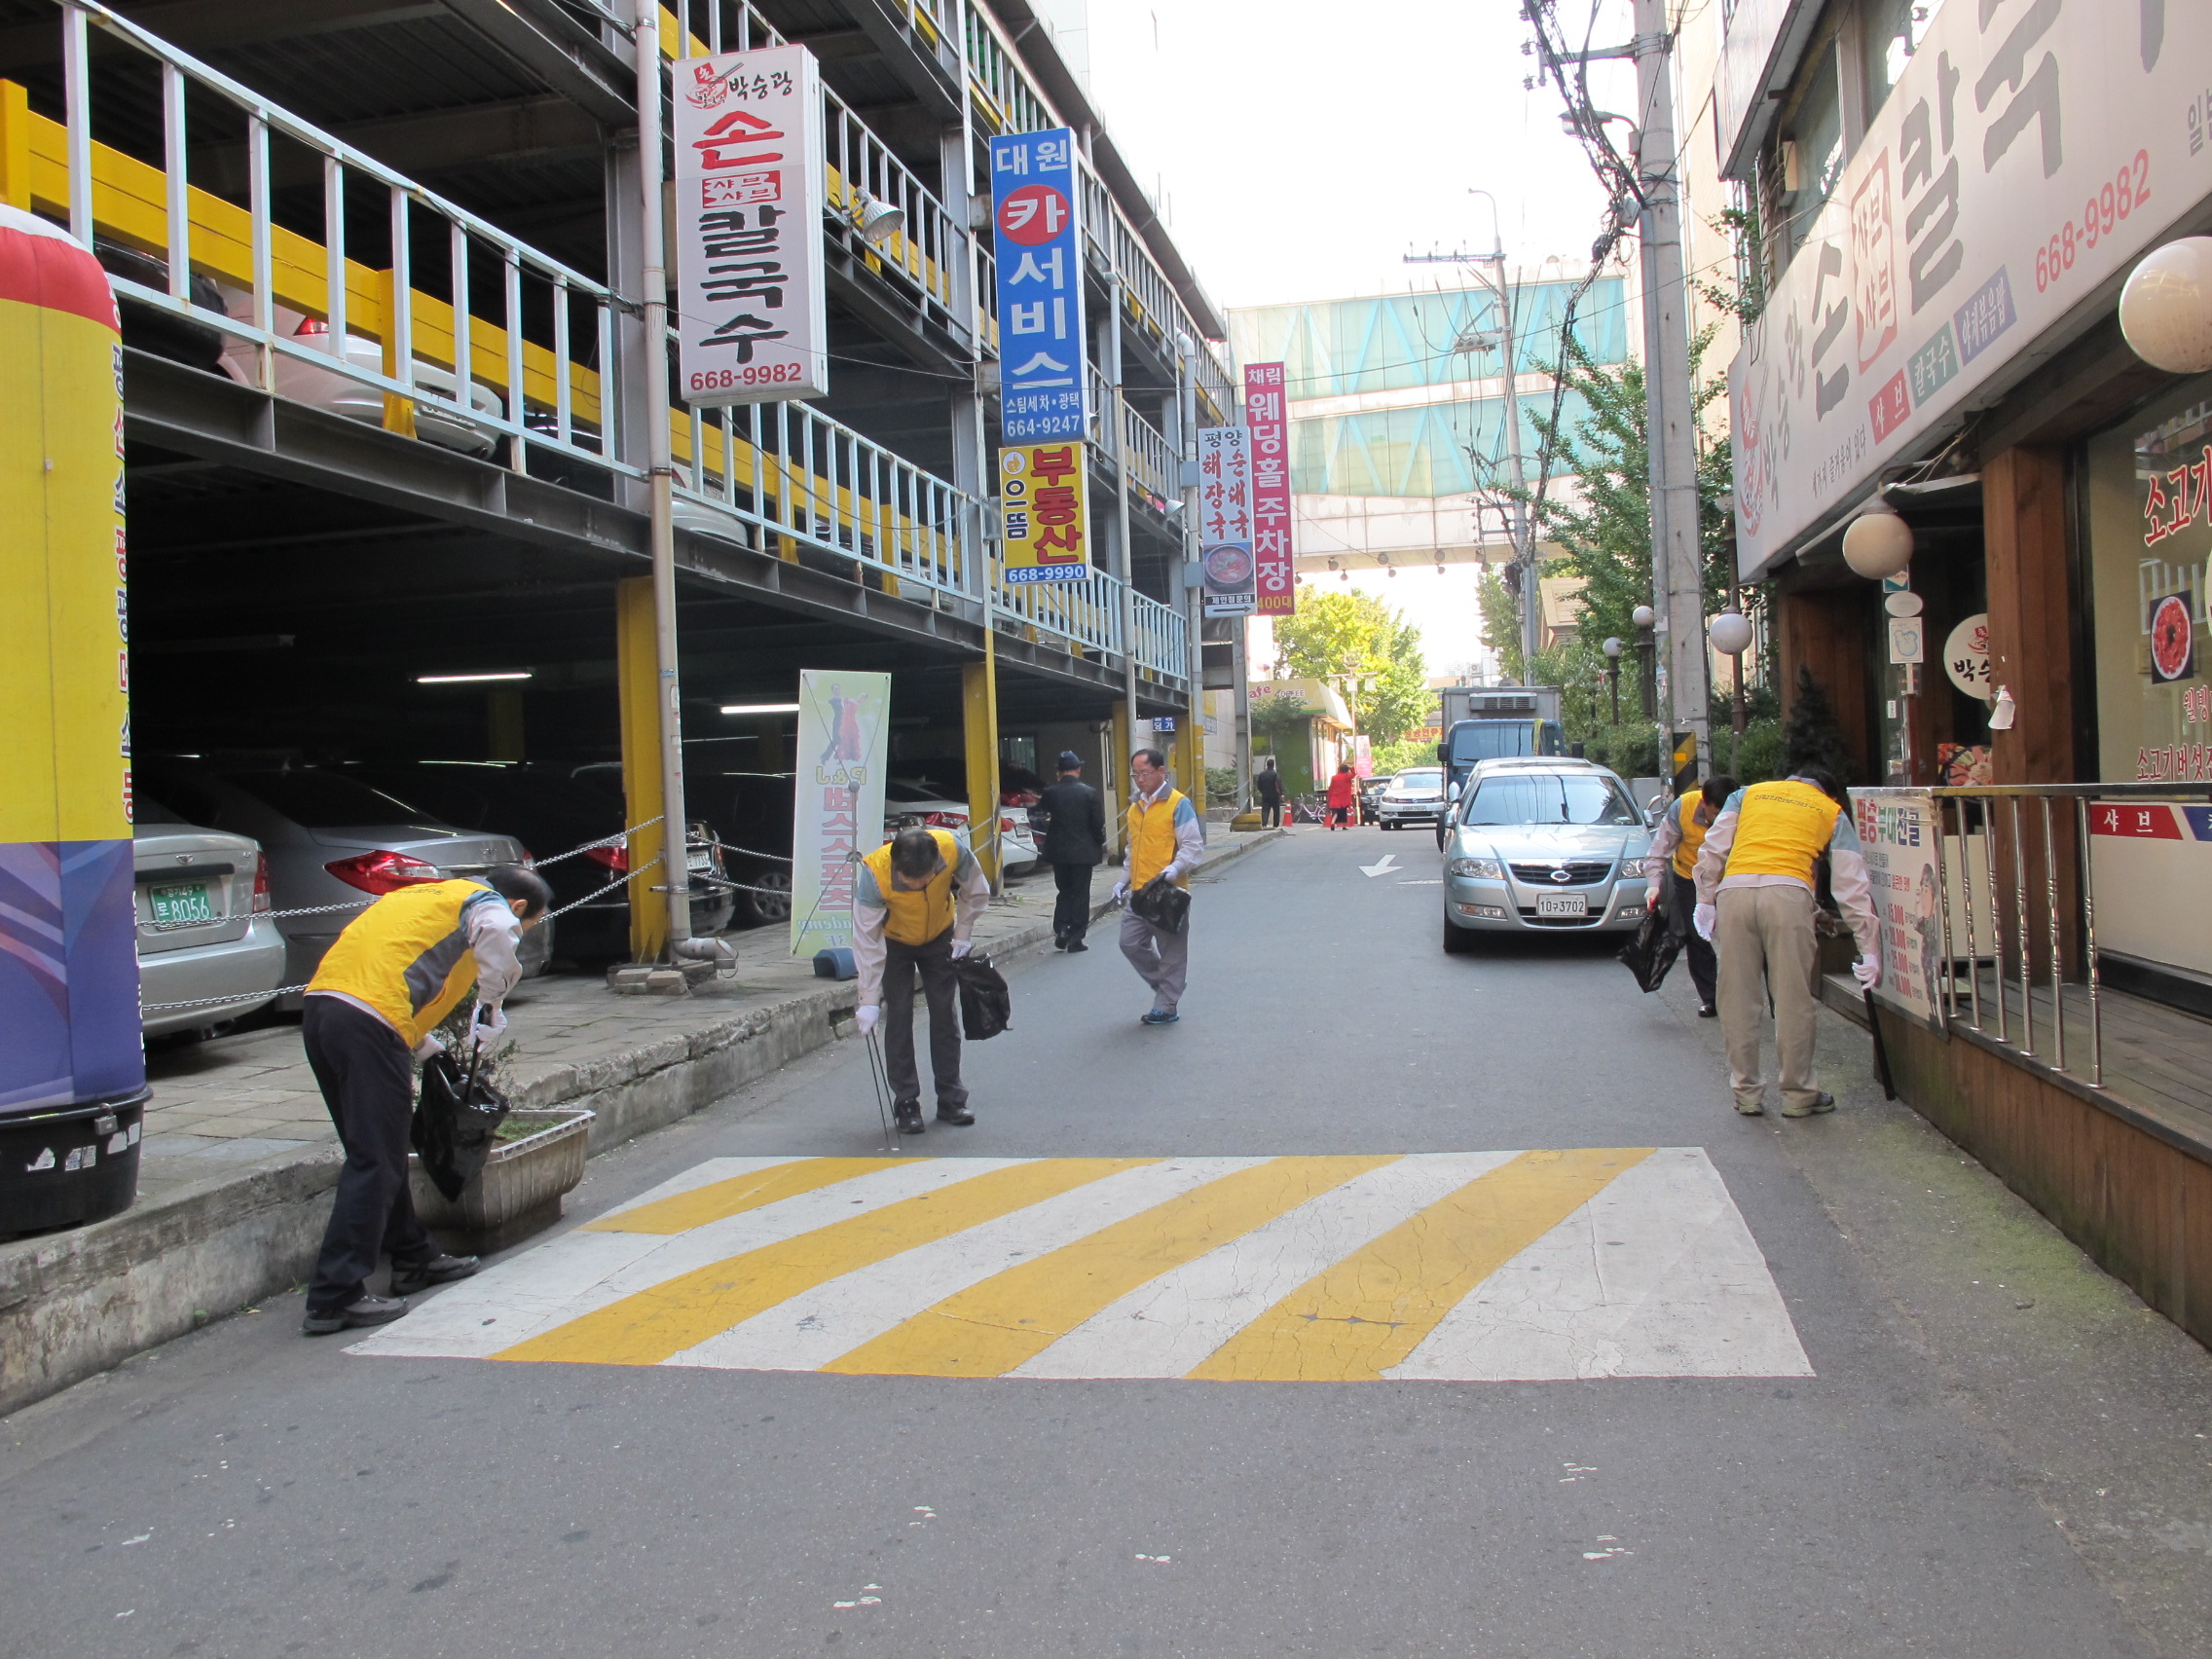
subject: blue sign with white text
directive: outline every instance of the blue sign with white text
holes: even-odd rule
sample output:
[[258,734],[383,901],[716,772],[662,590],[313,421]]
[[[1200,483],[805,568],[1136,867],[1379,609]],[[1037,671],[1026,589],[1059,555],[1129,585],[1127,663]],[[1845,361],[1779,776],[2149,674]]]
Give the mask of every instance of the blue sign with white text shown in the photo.
[[1086,437],[1084,281],[1079,224],[1080,190],[1073,132],[1055,129],[991,139],[991,171],[1004,442],[1012,444]]

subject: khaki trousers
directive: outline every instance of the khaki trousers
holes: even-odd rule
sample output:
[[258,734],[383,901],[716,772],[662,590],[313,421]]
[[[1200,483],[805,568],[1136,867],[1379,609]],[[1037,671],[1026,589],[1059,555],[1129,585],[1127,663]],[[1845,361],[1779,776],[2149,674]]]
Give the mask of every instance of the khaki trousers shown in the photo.
[[1774,1001],[1779,1086],[1786,1106],[1810,1106],[1819,1094],[1813,1072],[1817,1011],[1812,982],[1818,948],[1814,898],[1808,889],[1794,883],[1724,890],[1716,896],[1717,1010],[1726,1041],[1735,1101],[1745,1109],[1760,1106],[1765,1088],[1760,1068],[1760,1043],[1769,987]]

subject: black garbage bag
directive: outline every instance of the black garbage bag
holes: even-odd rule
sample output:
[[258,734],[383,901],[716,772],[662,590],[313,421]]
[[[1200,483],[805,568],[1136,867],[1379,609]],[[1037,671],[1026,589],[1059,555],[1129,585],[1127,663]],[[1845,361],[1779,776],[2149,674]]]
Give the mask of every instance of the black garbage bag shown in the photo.
[[997,971],[986,954],[973,952],[951,963],[958,984],[963,1033],[967,1041],[984,1041],[1001,1033],[1011,1024],[1011,994],[1003,976]]
[[1128,898],[1128,908],[1140,918],[1171,935],[1182,935],[1186,925],[1191,901],[1189,892],[1163,876],[1158,876]]
[[419,1099],[411,1124],[410,1141],[433,1186],[450,1201],[458,1201],[466,1186],[480,1173],[494,1144],[496,1131],[510,1110],[510,1102],[483,1077],[475,1060],[465,1070],[451,1054],[440,1051],[424,1064]]
[[1618,953],[1617,959],[1629,968],[1642,990],[1648,994],[1659,988],[1678,954],[1680,943],[1661,911],[1654,906],[1647,914],[1636,933]]

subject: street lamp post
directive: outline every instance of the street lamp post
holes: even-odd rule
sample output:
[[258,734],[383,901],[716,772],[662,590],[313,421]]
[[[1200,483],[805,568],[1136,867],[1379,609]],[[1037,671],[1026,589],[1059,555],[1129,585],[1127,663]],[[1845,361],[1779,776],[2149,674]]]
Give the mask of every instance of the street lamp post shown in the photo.
[[1635,608],[1631,617],[1638,630],[1638,650],[1641,666],[1642,712],[1646,720],[1656,719],[1657,702],[1653,654],[1653,630],[1657,615],[1652,607],[1646,605]]
[[1616,728],[1620,722],[1619,706],[1619,661],[1623,648],[1623,642],[1617,637],[1608,637],[1603,642],[1602,648],[1607,660],[1605,670],[1609,687],[1611,722]]

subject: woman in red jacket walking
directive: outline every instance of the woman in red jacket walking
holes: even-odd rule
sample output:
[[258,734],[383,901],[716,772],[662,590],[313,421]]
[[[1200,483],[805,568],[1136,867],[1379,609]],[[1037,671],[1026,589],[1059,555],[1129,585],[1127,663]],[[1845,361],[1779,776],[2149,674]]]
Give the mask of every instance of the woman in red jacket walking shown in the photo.
[[1350,827],[1350,815],[1356,804],[1357,782],[1350,763],[1342,763],[1330,780],[1327,790],[1327,825],[1330,830]]

